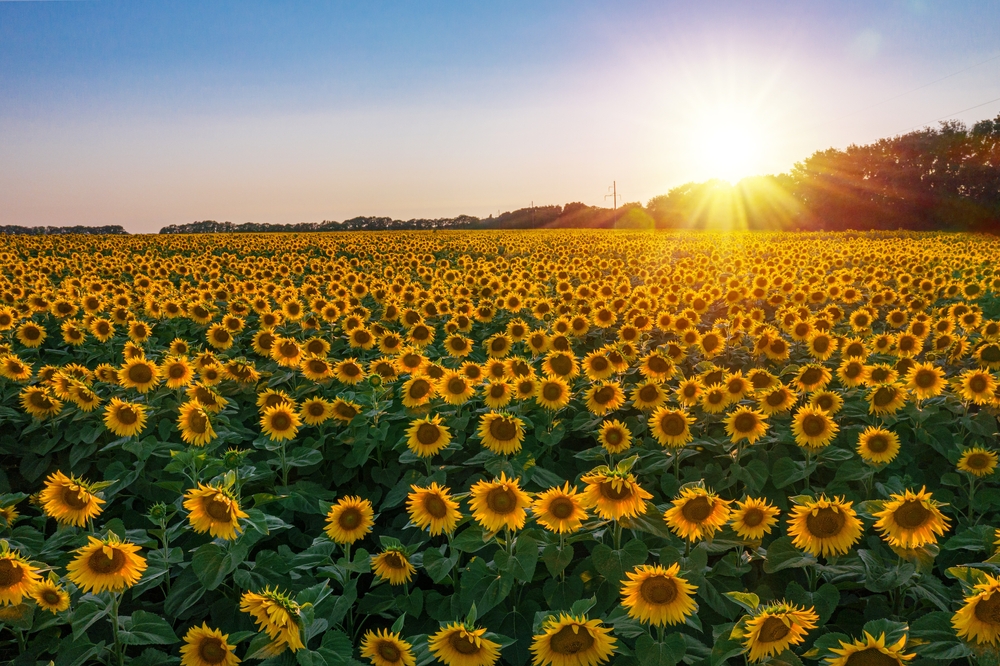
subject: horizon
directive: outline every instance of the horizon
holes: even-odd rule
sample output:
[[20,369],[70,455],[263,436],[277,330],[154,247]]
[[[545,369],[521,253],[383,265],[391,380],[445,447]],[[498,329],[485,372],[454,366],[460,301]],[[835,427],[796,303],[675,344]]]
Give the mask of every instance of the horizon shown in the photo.
[[164,226],[204,220],[285,224],[381,215],[396,219],[480,217],[536,206],[580,203],[611,208],[611,182],[618,183],[619,203],[646,201],[684,183],[780,173],[819,150],[866,143],[948,120],[971,122],[1000,111],[1000,41],[989,26],[1000,22],[1000,9],[897,1],[876,7],[856,2],[821,9],[777,2],[758,9],[721,1],[693,8],[630,3],[609,9],[593,3],[518,4],[497,8],[382,3],[376,5],[164,4],[0,2],[0,135],[0,224],[30,226],[121,225],[133,233],[154,233]]

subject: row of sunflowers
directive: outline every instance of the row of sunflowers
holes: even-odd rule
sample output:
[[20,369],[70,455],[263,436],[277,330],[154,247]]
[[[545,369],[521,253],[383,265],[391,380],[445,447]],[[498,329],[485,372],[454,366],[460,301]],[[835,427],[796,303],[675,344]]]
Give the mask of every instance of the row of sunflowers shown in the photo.
[[0,657],[15,664],[273,664],[330,665],[563,666],[763,663],[782,665],[1000,663],[1000,558],[994,555],[1000,522],[1000,487],[995,483],[1000,405],[1000,240],[987,236],[900,233],[750,234],[536,231],[6,238],[0,263]]

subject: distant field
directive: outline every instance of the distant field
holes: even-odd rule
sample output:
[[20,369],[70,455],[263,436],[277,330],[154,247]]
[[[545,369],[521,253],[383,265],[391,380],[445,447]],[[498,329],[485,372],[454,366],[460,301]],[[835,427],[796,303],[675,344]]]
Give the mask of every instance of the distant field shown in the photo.
[[580,231],[4,237],[0,265],[0,656],[18,663],[235,664],[235,658],[278,664],[626,664],[804,663],[938,664],[991,659],[1000,633],[1000,557],[994,555],[1000,505],[997,480],[1000,347],[1000,239],[988,236],[908,233],[734,234]]

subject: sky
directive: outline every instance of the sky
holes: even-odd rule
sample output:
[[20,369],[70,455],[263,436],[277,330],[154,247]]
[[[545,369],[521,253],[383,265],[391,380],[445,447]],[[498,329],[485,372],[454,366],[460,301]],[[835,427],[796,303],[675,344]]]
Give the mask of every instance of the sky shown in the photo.
[[401,219],[494,214],[523,207],[574,202],[611,206],[614,182],[621,202],[645,201],[685,182],[783,172],[817,150],[877,140],[951,118],[971,123],[1000,113],[1000,3],[905,0],[814,2],[626,2],[304,2],[83,2],[0,1],[0,225],[120,224],[132,232],[155,232],[164,225],[203,220],[282,223],[313,222],[376,214]]

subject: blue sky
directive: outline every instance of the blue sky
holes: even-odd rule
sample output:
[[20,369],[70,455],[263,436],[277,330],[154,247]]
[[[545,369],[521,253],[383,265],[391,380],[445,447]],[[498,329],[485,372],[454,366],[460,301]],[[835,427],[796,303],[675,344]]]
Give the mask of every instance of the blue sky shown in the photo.
[[[579,201],[600,206],[613,179],[626,201],[644,201],[688,180],[783,171],[816,150],[896,134],[1000,96],[1000,58],[978,64],[1000,54],[1000,2],[885,1],[879,2],[528,3],[0,2],[0,224],[121,224],[135,232],[198,219],[279,222],[315,221],[377,214],[397,217],[483,215],[529,205]],[[971,121],[1000,114],[999,101],[956,116]],[[969,67],[966,71],[913,92],[920,86]]]

